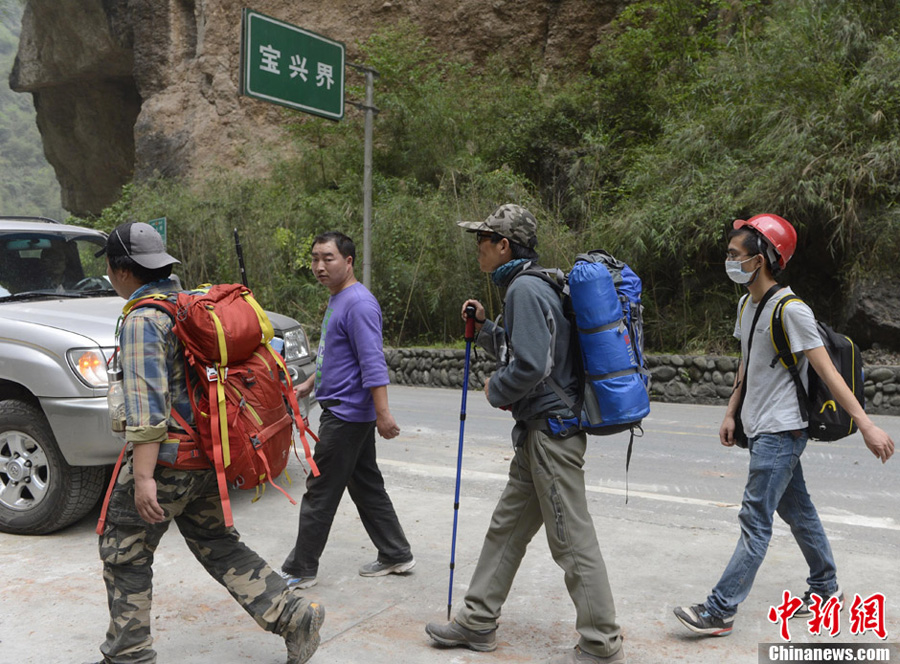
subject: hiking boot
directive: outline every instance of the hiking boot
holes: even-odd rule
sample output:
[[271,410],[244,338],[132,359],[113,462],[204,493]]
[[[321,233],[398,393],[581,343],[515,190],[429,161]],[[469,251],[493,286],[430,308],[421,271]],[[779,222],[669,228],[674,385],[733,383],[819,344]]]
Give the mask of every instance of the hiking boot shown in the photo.
[[408,561],[396,563],[385,563],[378,560],[360,567],[359,572],[360,576],[367,577],[373,577],[384,576],[390,574],[401,574],[407,572],[415,566],[416,562],[414,558],[410,558]]
[[733,627],[734,615],[724,618],[718,618],[711,615],[703,603],[691,606],[674,608],[675,617],[690,630],[699,634],[713,636],[726,636],[730,634]]
[[[808,588],[802,599],[802,604],[798,610],[790,617],[797,618],[808,619],[813,616],[812,606],[813,602],[812,594],[815,592]],[[842,591],[839,586],[834,592],[829,595],[825,596],[820,593],[816,593],[822,598],[822,605],[829,601],[832,597],[836,597],[839,603],[843,604],[844,596]]]
[[324,607],[317,603],[310,603],[284,635],[288,653],[287,664],[303,664],[309,660],[316,651],[320,642],[319,629],[324,621],[325,613]]
[[297,577],[281,570],[276,570],[277,573],[284,579],[290,589],[291,588],[306,589],[311,587],[317,585],[317,576],[305,576]]
[[591,654],[583,651],[577,644],[573,649],[564,654],[558,655],[549,660],[548,664],[627,664],[627,662],[624,651],[622,647],[614,654],[604,657]]
[[455,620],[446,624],[428,623],[425,628],[426,633],[436,642],[443,646],[463,646],[475,651],[488,652],[495,650],[497,646],[496,641],[496,629],[479,631],[471,630],[458,624]]

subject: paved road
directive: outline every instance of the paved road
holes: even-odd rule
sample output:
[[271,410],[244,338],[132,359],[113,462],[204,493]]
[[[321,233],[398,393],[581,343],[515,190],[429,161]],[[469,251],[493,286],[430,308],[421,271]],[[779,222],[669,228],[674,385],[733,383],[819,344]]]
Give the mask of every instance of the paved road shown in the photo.
[[[746,470],[746,451],[723,449],[716,440],[722,408],[654,403],[625,478],[626,434],[591,439],[585,467],[591,508],[614,589],[630,662],[665,664],[672,662],[756,664],[758,643],[778,642],[778,627],[765,619],[769,607],[779,602],[785,588],[800,594],[805,588],[806,566],[784,523],[778,523],[766,561],[738,617],[733,635],[725,639],[698,639],[684,630],[671,615],[673,605],[701,601],[721,573],[738,535],[736,517]],[[524,561],[504,611],[497,652],[486,654],[433,648],[422,630],[425,622],[446,617],[460,405],[459,391],[393,386],[389,396],[403,434],[396,440],[379,442],[379,459],[390,491],[419,563],[409,576],[363,579],[355,570],[375,556],[348,498],[342,504],[320,567],[320,584],[309,591],[328,608],[322,646],[312,662],[350,664],[444,664],[541,662],[575,643],[574,616],[560,573],[539,533]],[[90,661],[105,631],[107,617],[92,517],[56,535],[36,538],[0,535],[0,662],[55,664]],[[848,596],[885,593],[888,642],[900,641],[900,516],[900,457],[883,466],[870,455],[857,435],[836,443],[812,443],[804,456],[805,475],[835,548],[841,582]],[[156,558],[154,613],[159,661],[192,664],[284,661],[280,640],[261,631],[197,565],[175,530],[164,539]],[[508,414],[490,409],[478,391],[468,396],[453,604],[462,598],[511,457]],[[297,508],[272,491],[260,501],[251,504],[251,494],[234,494],[236,523],[246,541],[276,566],[294,541]],[[834,638],[809,636],[803,624],[790,623],[794,643],[834,643]],[[840,642],[883,643],[871,634],[851,635],[846,611]],[[900,417],[874,418],[900,443]],[[302,468],[292,460],[293,497],[302,495]]]

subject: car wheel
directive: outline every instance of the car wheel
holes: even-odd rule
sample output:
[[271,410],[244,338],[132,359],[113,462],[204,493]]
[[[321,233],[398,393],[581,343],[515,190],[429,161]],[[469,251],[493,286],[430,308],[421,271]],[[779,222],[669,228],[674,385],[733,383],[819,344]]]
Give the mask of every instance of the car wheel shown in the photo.
[[46,534],[60,529],[84,517],[97,502],[103,490],[105,471],[104,466],[78,467],[69,466],[60,452],[47,420],[39,408],[21,401],[8,400],[0,402],[0,531],[15,534]]

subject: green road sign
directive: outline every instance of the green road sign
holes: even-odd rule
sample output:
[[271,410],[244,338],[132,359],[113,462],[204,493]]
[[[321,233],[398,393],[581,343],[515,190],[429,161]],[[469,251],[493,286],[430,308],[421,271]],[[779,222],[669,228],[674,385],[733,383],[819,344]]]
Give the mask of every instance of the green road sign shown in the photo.
[[151,226],[160,234],[165,245],[167,242],[167,220],[166,216],[161,218],[153,219],[146,222]]
[[344,115],[344,84],[345,50],[344,44],[245,8],[242,19],[241,64],[241,94],[339,121]]

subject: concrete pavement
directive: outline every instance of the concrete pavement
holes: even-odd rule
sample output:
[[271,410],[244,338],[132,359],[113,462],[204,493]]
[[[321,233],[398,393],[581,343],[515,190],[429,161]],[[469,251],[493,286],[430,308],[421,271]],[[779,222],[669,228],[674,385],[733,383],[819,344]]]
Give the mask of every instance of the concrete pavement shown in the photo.
[[[379,441],[379,457],[388,488],[419,564],[406,576],[360,578],[356,569],[376,556],[348,497],[342,503],[321,562],[319,584],[307,592],[327,608],[321,646],[311,663],[370,664],[473,664],[543,662],[575,644],[574,611],[541,532],[537,535],[524,561],[504,610],[495,653],[436,648],[424,633],[425,622],[446,620],[457,431],[439,427],[412,412],[401,414],[394,408],[404,432],[396,441]],[[736,502],[695,500],[686,495],[657,495],[651,487],[632,486],[627,507],[619,488],[590,479],[591,508],[615,594],[630,663],[750,664],[758,662],[759,643],[779,642],[778,628],[765,617],[786,588],[802,594],[806,565],[782,524],[731,636],[720,639],[699,638],[686,631],[672,616],[672,606],[701,601],[724,567],[737,539]],[[96,660],[108,619],[100,564],[96,556],[95,514],[73,527],[46,538],[0,535],[0,663],[69,664]],[[197,564],[174,528],[163,540],[155,561],[154,630],[160,662],[192,664],[256,662],[274,664],[285,661],[282,640],[261,630]],[[802,622],[791,622],[793,643],[891,643],[900,637],[899,523],[882,517],[876,525],[845,524],[831,537],[847,597],[885,593],[887,642],[870,634],[851,635],[846,610],[840,638],[808,635]],[[510,452],[507,438],[478,439],[474,422],[483,409],[475,392],[471,397],[467,430],[473,431],[465,457],[453,597],[455,607],[462,601],[492,510],[503,484]],[[295,539],[298,509],[272,490],[254,505],[248,492],[232,492],[235,521],[244,541],[277,567]],[[426,390],[423,410],[440,407],[459,411],[459,392]],[[290,491],[298,501],[302,493],[302,472],[296,459],[288,468],[296,483]],[[679,406],[658,404],[670,422],[679,419]],[[418,398],[415,388],[392,388],[392,405],[397,394]],[[673,505],[692,512],[690,523],[668,511]],[[882,418],[898,441],[899,418]],[[708,414],[697,406],[684,426],[696,426],[696,413]],[[722,410],[709,406],[708,419],[715,423]],[[632,465],[653,462],[638,452]]]

